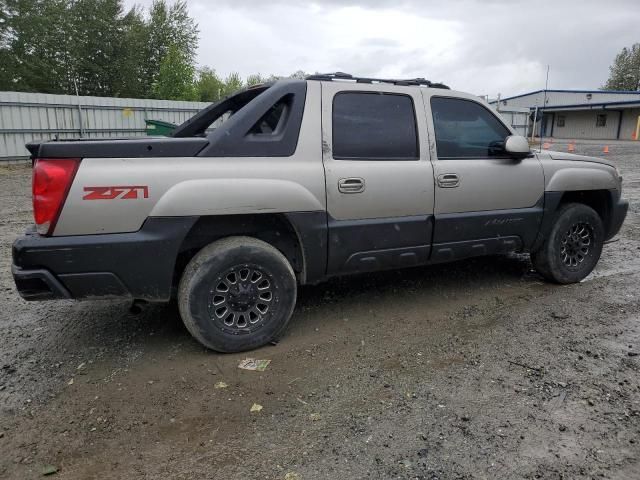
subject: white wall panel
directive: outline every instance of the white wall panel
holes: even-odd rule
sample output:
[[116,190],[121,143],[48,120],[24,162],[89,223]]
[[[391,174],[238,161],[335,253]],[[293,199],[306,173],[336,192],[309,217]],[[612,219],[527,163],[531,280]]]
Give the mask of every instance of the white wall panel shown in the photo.
[[134,99],[60,95],[17,92],[0,92],[0,159],[26,157],[30,155],[23,145],[36,139],[69,138],[78,138],[82,135],[87,138],[139,136],[145,135],[145,119],[162,120],[176,124],[180,124],[208,105],[208,103],[141,99]]

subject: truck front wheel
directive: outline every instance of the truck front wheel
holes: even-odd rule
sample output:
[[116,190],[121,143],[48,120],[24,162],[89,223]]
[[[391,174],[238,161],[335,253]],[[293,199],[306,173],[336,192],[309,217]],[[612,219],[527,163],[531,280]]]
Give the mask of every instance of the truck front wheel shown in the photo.
[[599,259],[602,251],[604,239],[604,230],[603,223],[600,217],[593,209],[586,205],[577,203],[571,203],[563,206],[556,213],[551,231],[540,249],[531,254],[532,263],[538,272],[547,280],[562,284],[576,283],[582,280],[593,270]]
[[290,264],[284,255],[270,244],[251,237],[230,237],[210,243],[194,256],[186,267],[179,284],[178,299],[180,314],[187,329],[202,345],[219,352],[237,352],[253,349],[277,339],[284,331],[290,319],[296,303],[297,287],[295,275]]

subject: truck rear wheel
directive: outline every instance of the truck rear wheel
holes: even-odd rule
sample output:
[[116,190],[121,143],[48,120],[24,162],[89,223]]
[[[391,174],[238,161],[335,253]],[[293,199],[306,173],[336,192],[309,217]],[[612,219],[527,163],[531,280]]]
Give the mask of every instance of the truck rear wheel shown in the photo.
[[219,352],[236,352],[254,349],[278,338],[284,332],[295,307],[297,291],[296,277],[288,260],[272,245],[252,237],[230,237],[210,243],[194,256],[185,269],[179,284],[178,296],[179,310],[186,328],[202,345]]
[[551,231],[540,249],[531,254],[532,263],[538,272],[547,280],[563,284],[575,283],[581,281],[593,270],[599,259],[602,251],[604,240],[604,229],[602,220],[596,212],[586,204],[572,203],[563,206],[556,214]]

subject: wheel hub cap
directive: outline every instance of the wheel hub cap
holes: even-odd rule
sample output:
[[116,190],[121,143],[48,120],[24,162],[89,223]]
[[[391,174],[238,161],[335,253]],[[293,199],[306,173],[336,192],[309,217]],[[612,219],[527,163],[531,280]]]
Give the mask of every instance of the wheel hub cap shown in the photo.
[[243,265],[230,268],[216,279],[210,293],[209,310],[212,320],[222,322],[227,329],[234,330],[243,330],[252,329],[260,325],[270,313],[274,296],[273,287],[273,282],[270,275],[266,271],[254,266]]
[[592,230],[587,224],[581,223],[577,223],[570,227],[563,237],[560,255],[564,264],[571,267],[575,267],[582,263],[589,253],[592,244],[593,236]]

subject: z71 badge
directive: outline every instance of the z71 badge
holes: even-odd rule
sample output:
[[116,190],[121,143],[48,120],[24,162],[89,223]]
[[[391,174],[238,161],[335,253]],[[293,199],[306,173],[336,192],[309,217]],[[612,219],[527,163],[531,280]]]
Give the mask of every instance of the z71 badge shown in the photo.
[[96,186],[94,187],[84,187],[84,191],[88,193],[83,196],[83,200],[103,200],[126,199],[131,199],[148,198],[148,186]]

